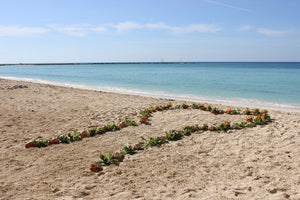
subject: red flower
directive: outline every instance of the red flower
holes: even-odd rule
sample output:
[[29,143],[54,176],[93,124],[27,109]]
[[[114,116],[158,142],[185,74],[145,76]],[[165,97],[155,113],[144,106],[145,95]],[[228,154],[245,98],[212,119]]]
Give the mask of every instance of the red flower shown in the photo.
[[91,135],[87,132],[84,132],[80,134],[80,136],[81,138],[88,137]]
[[107,132],[108,130],[106,126],[104,126],[103,129],[104,132]]
[[261,119],[261,116],[259,115],[257,115],[257,119]]
[[57,144],[59,144],[59,140],[58,139],[54,139],[50,141],[50,145]]
[[24,146],[27,148],[35,147],[37,145],[33,142],[31,142],[27,144]]
[[121,129],[122,128],[129,126],[124,122],[123,121],[120,125]]
[[92,164],[91,163],[90,169],[91,171],[96,172],[102,171],[103,169],[100,164],[101,163],[96,162]]
[[144,117],[141,122],[144,123],[148,122],[147,121],[147,117]]
[[181,104],[182,108],[186,109],[187,108],[190,106],[187,104],[182,104],[182,106]]
[[252,121],[252,116],[248,116],[247,119],[248,122]]
[[233,113],[232,112],[232,110],[231,109],[227,109],[226,113],[229,114]]
[[190,127],[193,132],[197,131],[198,129],[194,126],[192,126]]
[[166,106],[169,108],[170,107],[172,107],[172,104],[167,104]]

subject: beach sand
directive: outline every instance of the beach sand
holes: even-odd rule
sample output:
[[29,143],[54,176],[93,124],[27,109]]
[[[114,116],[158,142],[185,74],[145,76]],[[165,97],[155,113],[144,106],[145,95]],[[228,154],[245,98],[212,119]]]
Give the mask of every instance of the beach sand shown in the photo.
[[[131,156],[126,155],[125,159],[119,166],[113,165],[104,168],[101,173],[90,172],[90,165],[99,160],[99,155],[120,150],[126,144],[132,145],[141,141],[141,137],[147,138],[165,135],[165,131],[181,128],[185,125],[221,123],[225,121],[240,122],[245,120],[245,116],[216,115],[197,110],[173,110],[154,113],[150,125],[143,124],[136,127],[128,127],[116,132],[110,132],[69,144],[52,145],[45,148],[25,148],[25,144],[36,139],[50,139],[62,134],[70,133],[77,129],[81,131],[110,124],[119,124],[126,118],[137,121],[141,110],[158,105],[192,103],[178,100],[163,99],[79,89],[34,83],[0,79],[0,200],[18,199],[22,200],[45,199],[232,199],[300,199],[300,112],[288,110],[268,109],[273,121],[266,125],[225,132],[197,132],[178,141],[168,143],[160,147],[152,147]],[[222,109],[245,109],[246,106],[210,104]]]

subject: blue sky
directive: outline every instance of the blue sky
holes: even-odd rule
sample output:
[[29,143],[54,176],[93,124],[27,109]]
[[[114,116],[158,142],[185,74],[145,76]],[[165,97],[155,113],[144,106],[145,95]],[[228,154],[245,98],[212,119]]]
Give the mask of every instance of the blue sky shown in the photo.
[[27,0],[0,0],[0,63],[28,63],[51,62],[103,62],[158,61],[273,61],[300,61],[300,0],[147,0]]

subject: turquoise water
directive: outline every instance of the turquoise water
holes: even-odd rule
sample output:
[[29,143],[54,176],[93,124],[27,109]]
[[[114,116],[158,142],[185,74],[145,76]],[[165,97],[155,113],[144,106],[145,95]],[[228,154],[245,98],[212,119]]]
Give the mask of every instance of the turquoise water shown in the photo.
[[81,87],[107,91],[173,98],[194,99],[192,100],[236,103],[261,106],[264,105],[275,107],[300,109],[300,63],[183,63],[171,63],[169,64],[128,64],[64,65],[14,66],[0,67],[0,77],[39,82]]

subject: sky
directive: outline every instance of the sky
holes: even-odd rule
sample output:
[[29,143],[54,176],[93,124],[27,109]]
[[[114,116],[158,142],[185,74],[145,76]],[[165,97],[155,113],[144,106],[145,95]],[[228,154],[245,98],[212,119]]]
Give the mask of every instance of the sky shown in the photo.
[[300,0],[0,0],[0,63],[39,63],[82,62],[182,62],[197,61],[202,62],[213,61],[220,62],[224,61],[281,62],[300,62]]

